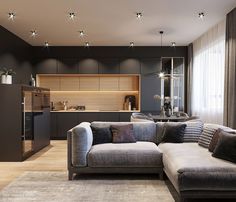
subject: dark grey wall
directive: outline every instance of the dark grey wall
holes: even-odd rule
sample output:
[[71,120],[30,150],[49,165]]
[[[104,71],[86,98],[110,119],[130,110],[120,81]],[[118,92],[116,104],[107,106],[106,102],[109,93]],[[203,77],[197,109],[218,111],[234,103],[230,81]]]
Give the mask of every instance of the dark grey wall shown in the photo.
[[50,48],[36,47],[33,48],[34,67],[34,74],[41,73],[55,74],[66,73],[70,74],[77,73],[92,73],[96,74],[98,73],[105,74],[103,73],[137,74],[141,74],[141,108],[143,112],[156,112],[160,110],[160,103],[155,102],[153,98],[155,94],[160,94],[160,79],[149,73],[160,71],[160,57],[185,57],[185,64],[187,60],[187,47],[183,46],[184,47],[136,47],[132,48],[126,47],[91,47],[87,48],[83,47],[48,47]]
[[13,83],[22,84],[28,84],[30,77],[31,72],[32,74],[32,67],[31,63],[32,59],[32,46],[27,43],[18,37],[1,26],[0,27],[0,68],[6,67],[5,68],[13,69],[17,72],[15,76],[13,76]]

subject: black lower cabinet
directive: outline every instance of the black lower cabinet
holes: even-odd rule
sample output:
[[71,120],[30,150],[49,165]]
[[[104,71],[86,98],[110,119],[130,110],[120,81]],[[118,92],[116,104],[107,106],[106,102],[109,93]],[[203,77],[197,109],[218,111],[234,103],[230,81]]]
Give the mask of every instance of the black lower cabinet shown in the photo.
[[133,113],[127,112],[123,112],[125,113],[119,113],[119,121],[122,122],[130,122],[130,118],[132,114]]
[[50,135],[50,108],[45,108],[42,113],[39,114],[34,116],[34,143],[33,141],[34,147],[33,145],[35,153],[36,152],[45,147],[45,146],[50,144],[49,133]]
[[72,112],[70,113],[58,113],[57,116],[57,138],[60,139],[65,139],[67,136],[67,131],[69,130],[77,125],[78,125],[77,114],[77,113]]
[[102,121],[113,122],[128,122],[130,121],[130,117],[132,113],[128,112],[123,113],[115,112],[77,112],[79,113],[73,112],[69,112],[65,113],[61,112],[51,112],[51,139],[59,140],[61,139],[63,140],[67,138],[67,131],[79,124],[79,123],[84,122]]

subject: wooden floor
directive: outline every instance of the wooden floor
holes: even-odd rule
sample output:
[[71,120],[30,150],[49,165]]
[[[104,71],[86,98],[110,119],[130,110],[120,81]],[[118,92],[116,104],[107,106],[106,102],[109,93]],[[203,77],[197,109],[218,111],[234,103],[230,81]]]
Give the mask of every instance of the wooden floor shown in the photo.
[[66,171],[67,169],[67,156],[66,147],[67,149],[66,141],[62,140],[58,140],[60,141],[51,141],[51,145],[45,148],[28,159],[23,162],[0,162],[0,190],[7,185],[16,178],[26,171]]

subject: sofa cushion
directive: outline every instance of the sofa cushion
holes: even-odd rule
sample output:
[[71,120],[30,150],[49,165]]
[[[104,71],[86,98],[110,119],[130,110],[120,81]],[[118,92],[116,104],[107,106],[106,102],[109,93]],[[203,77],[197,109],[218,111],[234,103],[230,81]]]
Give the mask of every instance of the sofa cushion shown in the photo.
[[203,129],[203,125],[204,125],[202,121],[199,119],[193,119],[195,120],[191,120],[184,122],[186,125],[186,127],[184,133],[184,142],[198,142],[198,140],[200,136],[202,133]]
[[226,132],[222,131],[219,134],[219,138],[212,155],[214,157],[222,159],[236,163],[236,135],[230,134]]
[[178,143],[182,143],[183,141],[184,131],[186,127],[186,124],[181,124],[179,123],[175,125],[171,124],[167,122],[166,124],[165,122],[162,138],[162,140],[160,141],[165,142]]
[[112,131],[111,133],[110,127],[97,127],[91,126],[91,127],[93,134],[93,145],[97,144],[110,143],[112,142]]
[[119,126],[117,125],[111,125],[111,128],[110,126],[112,133],[112,142],[115,143],[135,143],[136,141],[135,137],[134,136],[133,126],[132,124],[128,124],[126,125]]
[[88,155],[88,166],[91,167],[162,167],[162,154],[159,149],[154,143],[150,142],[138,142],[134,143],[125,143],[115,144],[111,143],[95,145],[92,147]]
[[170,180],[175,187],[177,191],[194,190],[236,190],[236,164],[226,161],[212,157],[210,152],[206,149],[200,146],[196,143],[185,143],[181,144],[167,143],[163,143],[158,146],[163,153],[163,159],[164,169]]
[[198,144],[203,147],[205,148],[209,148],[210,143],[212,138],[215,133],[219,128],[224,130],[225,131],[232,131],[232,129],[221,125],[213,124],[204,124],[202,135],[199,138]]
[[[152,142],[156,143],[157,141],[156,124],[153,122],[132,122],[133,126],[134,134],[136,141],[145,141]],[[102,127],[106,126],[110,127],[112,125],[126,125],[131,123],[129,122],[93,122],[92,121],[91,126]]]

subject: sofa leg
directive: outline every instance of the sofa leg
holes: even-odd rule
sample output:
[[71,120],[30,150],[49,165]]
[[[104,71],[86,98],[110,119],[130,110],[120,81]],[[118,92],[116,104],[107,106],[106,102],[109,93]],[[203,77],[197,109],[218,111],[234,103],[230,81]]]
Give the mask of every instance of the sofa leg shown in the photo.
[[68,180],[73,180],[73,174],[75,174],[71,171],[68,171]]

